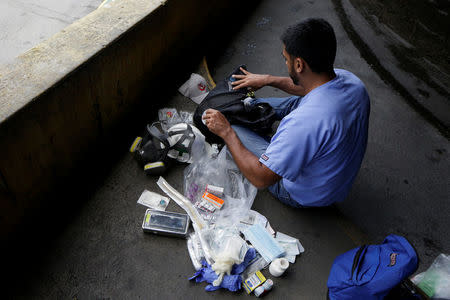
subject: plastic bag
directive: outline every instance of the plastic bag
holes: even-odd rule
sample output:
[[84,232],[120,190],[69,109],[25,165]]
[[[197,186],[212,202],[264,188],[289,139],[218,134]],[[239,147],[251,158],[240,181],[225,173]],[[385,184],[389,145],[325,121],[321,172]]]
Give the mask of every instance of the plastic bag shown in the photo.
[[[204,256],[208,263],[212,265],[215,261],[218,254],[222,252],[228,240],[234,237],[239,237],[239,231],[234,227],[221,227],[215,226],[205,228],[197,232],[198,236],[202,249],[204,253]],[[239,257],[243,259],[245,252]]]
[[228,273],[234,264],[238,264],[242,262],[248,249],[248,244],[239,236],[239,230],[235,227],[231,226],[224,227],[216,226],[203,229],[198,232],[198,236],[206,261],[211,265],[218,275]]
[[419,274],[415,276],[412,280],[412,282],[425,292],[432,299],[450,299],[450,255],[440,254],[433,262],[431,266],[426,271]]
[[181,122],[191,124],[193,124],[193,113],[185,111],[180,111],[179,114],[181,121]]
[[163,108],[158,111],[158,117],[162,127],[165,132],[171,127],[179,123],[184,123],[193,124],[193,113],[185,111],[181,111],[179,112],[174,108]]
[[163,196],[145,189],[138,200],[137,203],[148,207],[154,209],[165,211],[166,207],[167,207],[170,200],[169,198]]
[[198,212],[189,201],[188,199],[181,194],[168,183],[163,177],[159,177],[157,184],[165,193],[177,203],[180,207],[186,211],[190,218],[192,222],[194,230],[197,232],[203,229],[207,228],[207,224]]
[[199,202],[208,184],[224,188],[224,197],[223,195],[224,205],[220,210],[216,210],[213,216],[205,216],[212,222],[219,225],[229,225],[238,224],[241,219],[247,215],[253,203],[257,190],[241,173],[225,147],[224,147],[216,157],[204,156],[187,167],[184,172],[184,192],[186,197],[193,203]]
[[194,232],[192,233],[191,233],[187,240],[187,244],[188,252],[194,267],[197,272],[202,266],[202,260],[204,259],[204,255],[203,251],[201,247],[200,241],[196,233]]
[[158,117],[161,124],[162,129],[166,132],[170,127],[174,125],[182,122],[182,120],[179,115],[176,109],[174,108],[163,108],[158,111]]

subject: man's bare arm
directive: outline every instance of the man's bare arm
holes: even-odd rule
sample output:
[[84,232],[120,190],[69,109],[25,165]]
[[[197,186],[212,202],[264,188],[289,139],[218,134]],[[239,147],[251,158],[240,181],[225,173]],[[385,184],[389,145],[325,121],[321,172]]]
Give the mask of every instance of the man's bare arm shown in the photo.
[[282,178],[281,177],[268,168],[259,161],[259,158],[249,151],[242,143],[239,138],[226,119],[218,110],[208,109],[204,117],[206,124],[210,131],[221,137],[225,142],[228,148],[231,153],[236,164],[245,177],[254,185],[258,188],[263,188],[272,185]]
[[277,88],[286,92],[293,95],[304,96],[305,94],[305,89],[301,86],[295,85],[290,77],[283,77],[275,76],[267,74],[253,74],[242,68],[240,69],[245,75],[233,75],[234,78],[239,79],[231,83],[235,89],[245,88],[246,87],[255,90],[259,89],[265,86],[271,86]]

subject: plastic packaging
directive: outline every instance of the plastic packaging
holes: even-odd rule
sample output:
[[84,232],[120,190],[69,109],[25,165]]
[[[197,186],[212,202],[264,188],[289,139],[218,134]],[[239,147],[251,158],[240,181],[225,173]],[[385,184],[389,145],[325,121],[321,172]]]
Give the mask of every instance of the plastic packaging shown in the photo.
[[183,122],[175,108],[163,108],[158,111],[158,117],[161,124],[162,129],[167,132],[168,129],[172,126],[178,123],[179,123]]
[[212,266],[212,268],[219,276],[213,283],[214,286],[219,286],[222,282],[224,274],[231,275],[231,270],[234,264],[239,264],[243,262],[245,254],[248,249],[248,247],[245,241],[237,235],[235,235],[228,238],[224,243],[221,250],[214,258],[215,262]]
[[245,289],[248,294],[249,294],[266,281],[266,279],[263,274],[259,271],[256,272],[244,280],[243,283]]
[[[238,226],[241,232],[250,226],[254,225],[255,224],[260,224],[262,227],[269,228],[266,226],[270,226],[266,217],[258,212],[254,210],[249,210],[247,214],[242,216],[242,217]],[[270,233],[272,231],[268,230],[269,234]]]
[[181,111],[179,112],[174,108],[163,108],[158,111],[158,117],[162,127],[166,132],[172,126],[179,123],[184,123],[193,124],[193,113],[185,111]]
[[285,255],[285,251],[272,236],[268,233],[266,229],[259,224],[255,224],[242,231],[246,239],[250,242],[266,261],[270,262],[276,258],[281,257]]
[[231,291],[237,291],[241,289],[242,278],[240,274],[242,273],[247,266],[249,262],[253,260],[256,255],[256,251],[252,248],[249,248],[245,254],[243,262],[237,265],[234,265],[230,273],[232,275],[224,275],[223,279],[220,285],[216,286],[212,285],[213,282],[217,280],[218,276],[211,266],[204,259],[202,262],[203,267],[194,274],[189,280],[195,279],[196,282],[201,282],[205,281],[211,284],[206,286],[205,291],[213,291],[217,290],[221,288],[225,288]]
[[181,121],[181,122],[191,124],[193,124],[193,113],[185,111],[180,111],[179,114]]
[[265,261],[260,254],[256,254],[258,255],[250,262],[248,266],[242,274],[243,278],[247,278],[258,271],[262,270],[263,269],[269,265],[269,262]]
[[193,223],[194,230],[197,231],[201,230],[207,227],[206,223],[195,208],[193,206],[191,202],[171,186],[167,182],[163,177],[160,177],[157,182],[157,185],[171,198],[182,208],[187,212]]
[[201,262],[204,257],[203,252],[201,249],[201,245],[200,245],[197,237],[195,232],[188,237],[187,242],[187,246],[189,255],[193,264],[195,270],[198,271],[202,267],[202,263]]
[[295,263],[296,257],[298,255],[304,252],[304,248],[298,239],[292,237],[283,233],[277,231],[276,235],[275,240],[282,246],[285,251],[285,255],[284,257],[291,263]]
[[233,225],[238,223],[249,211],[257,192],[257,190],[241,173],[233,161],[225,146],[215,158],[204,154],[203,157],[193,163],[184,170],[184,195],[193,203],[199,201],[203,193],[206,189],[207,185],[211,185],[219,187],[223,187],[223,195],[224,204],[222,209],[215,212],[212,221],[217,224],[228,225]]
[[297,254],[303,253],[305,250],[304,248],[298,239],[295,238],[281,232],[277,232],[276,234],[276,238],[275,238],[278,242],[289,243],[294,243],[296,244],[298,248],[298,252]]
[[165,211],[166,208],[170,200],[169,198],[163,196],[153,192],[146,190],[144,190],[138,200],[137,203],[141,204],[150,208],[156,209],[158,210]]
[[254,294],[256,297],[260,297],[263,293],[264,295],[265,290],[263,286],[261,286],[263,285],[259,286],[254,290]]
[[198,236],[206,259],[209,264],[213,264],[221,255],[226,247],[229,240],[232,239],[238,238],[243,241],[241,251],[239,254],[239,260],[243,260],[248,248],[247,244],[239,236],[239,231],[232,227],[221,227],[217,226],[213,228],[206,228],[198,232]]
[[150,209],[147,209],[142,226],[144,232],[150,232],[164,235],[181,237],[185,237],[187,234],[189,226],[189,219],[188,215],[172,212],[168,212]]
[[445,254],[440,254],[433,262],[430,267],[426,271],[419,274],[414,277],[411,281],[415,284],[432,299],[450,299],[450,256]]
[[272,290],[274,284],[272,280],[271,279],[267,279],[265,282],[254,290],[254,293],[256,297],[259,297],[265,294],[271,290]]

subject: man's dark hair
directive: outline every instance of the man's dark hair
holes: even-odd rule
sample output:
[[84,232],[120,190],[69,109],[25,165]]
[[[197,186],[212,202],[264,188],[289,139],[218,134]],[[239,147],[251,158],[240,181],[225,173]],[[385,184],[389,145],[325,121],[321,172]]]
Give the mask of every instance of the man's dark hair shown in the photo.
[[331,72],[333,69],[333,65],[336,54],[336,37],[333,28],[326,20],[318,18],[311,18],[298,23],[287,28],[280,38],[285,46],[286,52],[293,57],[300,57],[305,60],[314,73]]

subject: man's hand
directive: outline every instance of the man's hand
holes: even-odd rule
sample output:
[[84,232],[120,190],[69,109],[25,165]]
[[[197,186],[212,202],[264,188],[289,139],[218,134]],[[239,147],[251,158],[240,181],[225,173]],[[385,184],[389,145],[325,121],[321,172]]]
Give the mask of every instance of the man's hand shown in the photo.
[[230,123],[228,121],[222,113],[216,110],[212,109],[208,109],[205,111],[205,115],[201,118],[206,121],[206,125],[210,131],[225,140],[225,138],[232,130]]
[[233,89],[235,90],[246,87],[253,91],[255,91],[267,85],[268,85],[268,83],[269,75],[258,74],[254,74],[249,72],[241,67],[240,70],[245,74],[243,75],[233,75],[233,78],[239,79],[233,82],[232,81]]
[[274,76],[266,74],[253,74],[242,68],[240,68],[244,75],[233,75],[234,78],[239,79],[233,82],[232,83],[234,91],[241,88],[247,88],[250,90],[255,91],[265,86],[272,86],[292,95],[305,96],[306,92],[304,87],[300,85],[295,85],[290,77],[282,77]]

